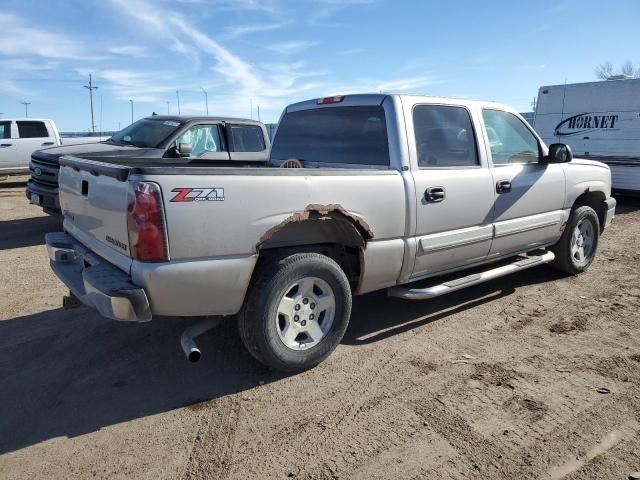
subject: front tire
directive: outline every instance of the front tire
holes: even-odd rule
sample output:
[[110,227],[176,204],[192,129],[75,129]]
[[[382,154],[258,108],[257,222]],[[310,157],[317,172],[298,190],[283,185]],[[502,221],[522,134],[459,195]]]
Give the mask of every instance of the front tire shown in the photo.
[[314,367],[330,355],[340,342],[347,328],[351,312],[351,292],[348,280],[339,265],[328,257],[315,253],[297,253],[291,255],[269,258],[257,268],[243,308],[238,317],[238,325],[241,339],[249,352],[260,362],[277,370],[289,372],[301,371]]
[[564,231],[560,239],[551,249],[556,256],[551,265],[555,268],[566,273],[575,275],[583,272],[590,266],[595,256],[599,242],[600,226],[598,217],[596,213],[591,207],[585,206],[580,206],[572,211]]

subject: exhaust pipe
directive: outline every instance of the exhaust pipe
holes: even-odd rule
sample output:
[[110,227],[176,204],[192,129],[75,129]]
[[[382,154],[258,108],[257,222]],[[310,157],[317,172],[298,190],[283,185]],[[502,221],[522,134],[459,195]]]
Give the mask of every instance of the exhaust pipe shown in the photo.
[[201,352],[196,343],[194,338],[215,327],[222,321],[223,317],[205,317],[205,318],[186,329],[181,336],[181,346],[188,360],[193,363],[198,362],[201,357]]

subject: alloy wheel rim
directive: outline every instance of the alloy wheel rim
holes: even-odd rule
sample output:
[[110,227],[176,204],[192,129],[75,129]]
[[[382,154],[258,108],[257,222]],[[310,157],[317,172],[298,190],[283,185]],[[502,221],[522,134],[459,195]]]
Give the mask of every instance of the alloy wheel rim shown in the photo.
[[584,219],[577,224],[572,233],[571,246],[571,256],[579,263],[585,263],[591,256],[593,252],[595,243],[595,231],[592,222]]
[[275,325],[279,338],[287,348],[297,351],[306,350],[315,346],[328,334],[334,320],[336,304],[335,297],[332,289],[325,280],[315,277],[304,277],[288,286],[278,305],[275,321]]

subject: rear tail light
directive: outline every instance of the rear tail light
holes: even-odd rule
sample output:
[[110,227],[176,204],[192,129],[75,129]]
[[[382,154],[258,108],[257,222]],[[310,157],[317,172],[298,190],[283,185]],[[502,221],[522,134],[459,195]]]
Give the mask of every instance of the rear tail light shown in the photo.
[[130,249],[132,258],[143,261],[161,261],[168,260],[168,244],[162,199],[159,186],[155,183],[145,182],[138,182],[133,184],[129,193],[128,212],[127,219]]

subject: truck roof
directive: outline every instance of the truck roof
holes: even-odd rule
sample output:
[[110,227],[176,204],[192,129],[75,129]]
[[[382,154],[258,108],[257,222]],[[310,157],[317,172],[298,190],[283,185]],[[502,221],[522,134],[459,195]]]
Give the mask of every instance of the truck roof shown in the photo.
[[250,119],[229,117],[207,116],[178,115],[177,115],[154,115],[145,117],[146,120],[169,121],[185,122],[204,121],[209,121],[222,122],[220,121],[239,123],[254,124],[261,125],[262,122]]
[[[317,103],[322,98],[317,98],[291,104],[286,108],[286,112],[290,112],[325,106],[346,106],[381,105],[387,97],[405,97],[418,98],[435,101],[434,103],[441,102],[445,103],[449,102],[457,104],[479,104],[485,106],[492,106],[509,111],[515,111],[511,106],[497,102],[476,100],[458,97],[450,97],[420,94],[404,93],[364,93],[360,94],[335,95],[343,98],[339,102],[322,104]],[[327,99],[332,97],[323,97]]]
[[26,117],[9,117],[11,118],[4,117],[0,117],[0,121],[33,121],[50,122],[55,123],[51,119]]

